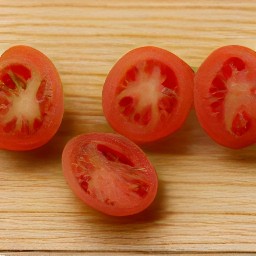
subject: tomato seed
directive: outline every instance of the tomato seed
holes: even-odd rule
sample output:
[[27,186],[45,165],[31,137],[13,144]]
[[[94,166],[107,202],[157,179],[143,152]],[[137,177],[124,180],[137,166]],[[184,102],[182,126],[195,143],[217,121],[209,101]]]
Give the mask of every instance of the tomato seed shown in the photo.
[[2,115],[6,114],[9,110],[10,104],[9,100],[4,96],[2,95],[0,95],[0,114]]
[[79,177],[79,183],[83,190],[89,194],[90,194],[89,187],[89,182],[91,179],[91,177],[90,176],[82,175]]
[[210,104],[211,108],[214,113],[220,113],[222,111],[223,105],[223,101],[219,100],[216,100],[216,101]]
[[46,81],[44,80],[42,80],[40,85],[38,89],[36,94],[36,98],[38,101],[42,101],[44,97],[46,88]]
[[221,91],[219,90],[224,91],[226,91],[227,90],[226,85],[222,78],[221,77],[217,75],[213,80],[212,83],[212,87],[210,87],[210,89],[212,88],[216,88],[216,90]]
[[126,72],[125,79],[125,80],[129,82],[131,81],[135,81],[138,73],[138,71],[137,67],[134,67],[132,68]]
[[149,123],[152,117],[152,111],[151,106],[148,106],[144,108],[140,113],[136,113],[133,118],[133,119],[137,124],[145,126]]
[[249,129],[251,125],[251,119],[249,115],[244,111],[237,113],[234,119],[233,118],[232,127],[232,131],[235,135],[240,136],[241,136],[246,133]]
[[108,198],[103,201],[108,205],[113,206],[115,205],[115,202],[111,200]]
[[128,106],[129,105],[133,104],[133,98],[129,96],[125,96],[127,97],[123,97],[119,102],[119,106],[124,107]]
[[16,84],[15,83],[11,77],[8,73],[4,73],[1,78],[1,80],[4,84],[5,86],[11,89],[15,89],[16,88]]
[[226,92],[221,91],[217,91],[211,94],[216,98],[220,100],[223,100],[225,98],[226,94]]
[[31,78],[31,71],[29,69],[22,65],[12,65],[11,67],[10,65],[10,70],[17,76],[21,78],[22,78],[27,81],[27,80]]
[[224,65],[228,65],[233,69],[237,69],[235,70],[240,71],[244,69],[245,69],[245,65],[244,61],[237,57],[232,57],[228,59],[224,64]]
[[174,108],[177,104],[177,99],[174,97],[163,97],[159,100],[158,104],[158,108],[160,112],[163,111],[167,112],[169,115],[173,110]]
[[145,126],[149,124],[148,123],[151,121],[152,115],[152,110],[151,106],[146,106],[148,107],[145,107],[141,113],[141,115],[140,124],[145,125]]
[[173,90],[177,91],[178,87],[178,83],[177,78],[175,74],[169,67],[162,65],[161,68],[161,72],[162,76],[165,76],[165,80],[162,83],[163,86],[171,90]]
[[102,144],[98,144],[97,146],[97,150],[109,161],[115,162],[119,162],[123,164],[128,165],[132,167],[135,165],[126,157],[126,156],[119,152],[107,146]]
[[24,119],[22,119],[21,130],[22,133],[25,134],[29,134],[30,133],[30,129],[28,120]]
[[129,117],[134,111],[134,107],[130,105],[126,106],[122,111],[121,109],[122,114]]
[[227,64],[223,64],[222,69],[221,67],[221,72],[224,78],[227,80],[232,76],[232,68],[231,66]]
[[10,121],[7,123],[6,124],[3,129],[6,133],[9,133],[14,131],[16,127],[17,119],[16,117],[14,118]]
[[49,98],[46,97],[44,100],[39,102],[39,104],[41,115],[42,117],[46,116],[48,112],[51,112],[51,109],[53,106],[49,99]]
[[133,190],[133,192],[134,192],[140,196],[140,197],[144,198],[148,193],[149,189],[149,185],[146,183],[140,180],[132,180],[131,183],[136,186],[135,187]]
[[43,123],[43,120],[41,119],[36,118],[33,123],[33,127],[34,131],[38,131],[41,127]]
[[130,116],[134,111],[133,102],[133,98],[129,96],[125,96],[127,97],[123,97],[119,102],[119,106],[122,107],[121,111],[123,115],[128,116]]

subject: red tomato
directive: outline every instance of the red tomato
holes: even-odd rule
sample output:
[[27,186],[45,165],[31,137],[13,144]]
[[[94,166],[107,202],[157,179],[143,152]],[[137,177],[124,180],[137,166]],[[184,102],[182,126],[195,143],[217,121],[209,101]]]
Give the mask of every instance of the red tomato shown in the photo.
[[214,51],[204,62],[199,68],[196,74],[195,79],[194,100],[196,112],[199,120],[202,126],[208,134],[211,137],[218,143],[224,146],[232,148],[241,148],[249,145],[255,142],[256,138],[256,53],[252,50],[242,46],[235,46],[222,47]]
[[171,134],[181,127],[185,120],[191,108],[193,100],[193,84],[194,72],[185,62],[175,55],[163,49],[155,47],[148,46],[135,49],[129,52],[125,55],[116,63],[107,76],[103,89],[102,95],[104,115],[113,129],[137,143],[144,143],[158,140]]
[[62,163],[64,175],[70,187],[79,198],[89,206],[99,211],[109,215],[118,216],[124,216],[139,213],[149,206],[154,199],[157,193],[158,181],[156,173],[153,167],[142,150],[135,144],[126,138],[120,135],[105,133],[92,133],[78,136],[69,141],[64,149],[62,157]]
[[56,132],[60,125],[62,118],[64,109],[63,104],[63,95],[61,81],[58,73],[52,62],[43,54],[37,50],[27,46],[14,46],[6,51],[0,58],[0,148],[11,150],[29,150],[41,146],[50,140]]

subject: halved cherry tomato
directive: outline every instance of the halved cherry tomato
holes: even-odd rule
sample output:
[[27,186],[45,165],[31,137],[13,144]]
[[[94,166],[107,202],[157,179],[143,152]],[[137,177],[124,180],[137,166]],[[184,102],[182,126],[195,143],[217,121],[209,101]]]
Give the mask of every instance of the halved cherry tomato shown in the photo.
[[126,54],[116,63],[107,76],[103,89],[102,95],[104,115],[113,129],[137,143],[144,143],[156,141],[171,134],[181,127],[189,113],[193,102],[193,84],[194,72],[187,64],[178,57],[166,50],[159,48],[150,46],[146,46],[132,50]]
[[7,50],[0,58],[0,148],[11,150],[30,150],[41,146],[50,140],[56,132],[60,125],[63,115],[64,110],[62,86],[58,72],[52,62],[42,53],[35,49],[28,46],[23,46],[15,46]]
[[252,50],[243,46],[231,45],[222,47],[212,52],[199,68],[195,76],[195,82],[194,97],[195,109],[199,120],[202,126],[211,138],[221,145],[232,148],[241,148],[256,142],[256,53]]
[[155,170],[143,151],[135,144],[128,139],[120,135],[105,133],[93,133],[77,136],[68,142],[63,151],[62,160],[63,171],[67,181],[71,188],[78,197],[89,206],[99,211],[109,215],[118,216],[123,216],[135,214],[141,212],[151,204],[157,194],[158,180]]

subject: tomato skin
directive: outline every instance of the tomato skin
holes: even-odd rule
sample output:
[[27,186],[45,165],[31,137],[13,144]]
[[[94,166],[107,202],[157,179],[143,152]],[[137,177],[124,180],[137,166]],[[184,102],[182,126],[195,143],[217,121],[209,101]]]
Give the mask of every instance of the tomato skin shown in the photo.
[[[102,105],[104,114],[108,122],[113,129],[119,133],[127,137],[136,143],[141,144],[153,142],[166,137],[178,130],[184,123],[190,111],[193,104],[193,85],[194,73],[190,66],[174,54],[166,50],[152,46],[147,46],[134,49],[127,53],[117,61],[110,71],[105,81],[102,93]],[[143,89],[135,95],[131,93],[130,98],[134,97],[134,101],[138,106],[141,102],[152,106],[152,113],[146,115],[144,110],[139,114],[144,115],[144,119],[137,121],[138,114],[134,113],[131,114],[128,112],[137,111],[132,108],[127,107],[123,112],[127,115],[125,118],[120,107],[124,104],[129,104],[129,97],[124,98],[118,102],[119,92],[119,88],[127,76],[132,80],[135,75],[132,68],[142,62],[149,62],[152,67],[147,69],[153,69],[154,65],[162,67],[162,78],[167,80],[161,83],[162,91],[151,92],[153,86],[145,90]],[[160,110],[160,101],[163,107],[170,113],[166,120],[161,121]],[[164,96],[166,92],[177,96],[172,98],[165,97],[162,101],[160,99],[157,104],[153,105],[157,98]],[[167,89],[168,85],[163,84],[169,80],[171,85],[172,79],[177,85],[177,93],[175,88]],[[166,74],[164,70],[169,70]],[[153,124],[149,120],[152,120]]]
[[[239,149],[255,143],[256,137],[256,107],[256,100],[255,96],[256,84],[256,77],[255,73],[256,67],[256,52],[248,48],[237,45],[229,45],[217,49],[210,54],[201,65],[195,75],[194,102],[197,117],[201,125],[207,134],[217,143],[225,147],[235,149]],[[219,103],[210,101],[213,97],[209,94],[209,90],[222,99]],[[232,104],[226,102],[232,95],[233,98],[233,104],[238,106],[231,109]],[[231,86],[239,88],[228,98],[232,89]],[[215,91],[214,84],[219,87],[219,91]],[[232,61],[237,63],[224,64]],[[240,115],[235,115],[236,111]],[[230,109],[229,106],[224,104],[230,104]],[[229,121],[233,118],[233,122]],[[247,112],[250,112],[249,117]],[[242,93],[244,89],[245,94]]]
[[[0,148],[10,150],[25,151],[34,149],[40,147],[48,142],[55,134],[59,128],[63,117],[64,109],[64,102],[62,84],[58,71],[50,59],[41,52],[29,46],[22,45],[18,45],[10,48],[4,52],[0,58],[0,73],[6,66],[19,65],[25,66],[30,69],[31,74],[39,74],[46,82],[48,87],[51,92],[48,114],[45,114],[43,122],[40,129],[33,133],[28,132],[23,134],[6,133],[2,128],[0,131]],[[0,117],[0,123],[2,118],[4,117]],[[34,125],[39,125],[38,122]]]
[[[108,215],[117,216],[126,216],[136,214],[147,208],[153,201],[156,195],[158,186],[158,179],[154,168],[142,150],[138,146],[128,139],[120,135],[108,133],[90,133],[80,135],[70,140],[66,145],[63,151],[62,158],[62,167],[64,176],[70,187],[76,195],[79,198],[87,205],[96,210]],[[131,190],[136,186],[135,182],[141,178],[141,184],[145,184],[147,189],[143,190]],[[118,156],[117,161],[112,157],[113,153]],[[89,158],[85,157],[87,153],[91,156]],[[86,177],[82,183],[81,177]],[[112,194],[112,198],[107,196]],[[96,151],[91,150],[95,147]],[[82,158],[83,162],[79,162]],[[82,165],[84,169],[80,169]]]

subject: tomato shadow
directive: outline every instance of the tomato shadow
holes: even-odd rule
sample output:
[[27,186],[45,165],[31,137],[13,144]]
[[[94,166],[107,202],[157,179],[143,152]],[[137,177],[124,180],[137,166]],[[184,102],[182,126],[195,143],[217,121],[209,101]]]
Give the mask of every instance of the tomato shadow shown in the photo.
[[164,182],[159,180],[158,192],[154,200],[150,206],[146,209],[138,214],[127,216],[123,216],[119,217],[106,215],[90,208],[90,209],[85,205],[81,205],[82,209],[80,210],[83,211],[90,212],[96,222],[100,224],[95,225],[95,229],[103,227],[108,228],[114,232],[113,226],[122,228],[124,231],[127,227],[130,231],[131,227],[135,229],[140,229],[140,226],[146,226],[150,223],[151,224],[161,219],[165,216],[166,203],[164,199],[165,198],[165,191]]
[[[147,209],[142,212],[138,214],[129,216],[121,217],[114,217],[102,214],[92,209],[89,209],[86,205],[80,204],[78,211],[80,212],[79,215],[81,214],[85,216],[83,219],[84,225],[87,229],[80,230],[80,235],[82,240],[87,241],[87,234],[88,224],[93,231],[97,240],[97,244],[107,244],[116,245],[116,240],[120,243],[117,245],[123,248],[132,244],[135,246],[139,246],[143,243],[147,241],[152,234],[153,233],[157,232],[157,229],[160,228],[163,223],[166,223],[165,219],[170,217],[171,213],[166,211],[167,207],[167,200],[170,205],[170,198],[167,197],[167,188],[163,186],[167,184],[160,180],[159,183],[159,187],[157,195],[154,201]],[[133,238],[137,237],[137,239]]]
[[104,131],[108,130],[108,126],[106,122],[90,123],[86,117],[82,115],[75,114],[75,112],[69,111],[65,111],[63,117],[62,122],[57,132],[49,142],[42,146],[38,148],[32,150],[26,151],[5,151],[9,154],[7,156],[16,160],[12,163],[17,163],[17,165],[21,166],[26,163],[29,165],[34,164],[36,169],[37,165],[46,165],[53,162],[61,161],[62,152],[67,142],[72,138],[80,134],[92,132],[97,131]]
[[141,148],[147,152],[154,153],[161,153],[176,154],[181,155],[179,154],[184,154],[190,151],[192,146],[197,143],[200,138],[202,133],[202,129],[198,123],[194,110],[192,110],[189,115],[185,122],[182,126],[181,128],[171,135],[167,137],[152,143],[146,144],[141,146]]
[[248,166],[254,166],[254,164],[256,168],[256,144],[244,148],[242,149],[233,149],[225,148],[221,146],[222,150],[221,149],[220,159],[222,159],[228,162],[238,163],[241,165]]
[[[42,167],[47,166],[54,163],[61,163],[61,157],[63,149],[67,142],[74,134],[68,132],[72,126],[72,121],[66,119],[64,114],[63,120],[60,127],[55,135],[51,139],[48,143],[38,148],[32,150],[24,151],[5,151],[5,154],[7,154],[7,157],[14,160],[11,162],[12,166],[20,169],[21,170],[27,171],[29,170],[28,166],[33,166],[33,171],[42,171]],[[44,169],[45,172],[48,169]]]
[[[12,151],[8,152],[8,157],[11,161],[10,165],[11,165],[13,169],[19,169],[19,171],[29,172],[30,171],[35,172],[39,172],[46,171],[55,167],[55,165],[61,163],[61,158],[62,150],[65,144],[62,138],[59,138],[59,136],[55,136],[52,141],[41,147],[40,148],[28,151],[20,151],[22,152]],[[46,167],[52,167],[50,168],[44,168]]]

